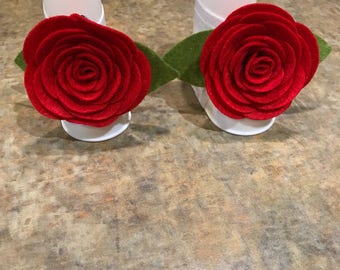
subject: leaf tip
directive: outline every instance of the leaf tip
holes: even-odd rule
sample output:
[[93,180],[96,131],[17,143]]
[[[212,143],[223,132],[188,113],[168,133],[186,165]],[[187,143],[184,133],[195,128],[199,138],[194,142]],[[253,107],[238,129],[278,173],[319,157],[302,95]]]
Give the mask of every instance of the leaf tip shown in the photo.
[[24,72],[26,68],[26,64],[23,56],[23,52],[21,51],[16,57],[14,61],[16,65],[20,67]]

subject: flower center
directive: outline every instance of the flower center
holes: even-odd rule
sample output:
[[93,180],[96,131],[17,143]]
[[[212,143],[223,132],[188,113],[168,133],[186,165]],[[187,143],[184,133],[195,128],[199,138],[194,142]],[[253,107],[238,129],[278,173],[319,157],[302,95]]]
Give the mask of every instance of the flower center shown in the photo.
[[89,82],[95,80],[96,80],[98,74],[97,69],[92,63],[88,62],[80,62],[75,65],[73,69],[73,77],[75,81],[82,82]]
[[272,75],[275,68],[275,62],[271,57],[264,54],[260,52],[255,52],[246,60],[245,67],[245,76],[248,81],[249,82],[255,84],[260,84],[265,82],[270,79]]

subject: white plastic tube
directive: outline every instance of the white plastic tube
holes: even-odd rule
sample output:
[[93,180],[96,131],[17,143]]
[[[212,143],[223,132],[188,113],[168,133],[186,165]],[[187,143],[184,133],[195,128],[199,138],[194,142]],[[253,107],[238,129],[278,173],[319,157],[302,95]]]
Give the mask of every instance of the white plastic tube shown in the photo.
[[94,127],[86,125],[76,124],[63,120],[61,122],[64,131],[72,137],[78,140],[88,142],[99,142],[108,140],[117,136],[124,132],[128,128],[131,118],[131,112],[129,112],[119,117],[116,121],[109,125],[104,127]]
[[94,21],[100,24],[104,25],[106,24],[105,19],[104,9],[101,0],[43,0],[43,11],[46,18],[58,15],[70,15],[76,13],[83,15],[89,19]]

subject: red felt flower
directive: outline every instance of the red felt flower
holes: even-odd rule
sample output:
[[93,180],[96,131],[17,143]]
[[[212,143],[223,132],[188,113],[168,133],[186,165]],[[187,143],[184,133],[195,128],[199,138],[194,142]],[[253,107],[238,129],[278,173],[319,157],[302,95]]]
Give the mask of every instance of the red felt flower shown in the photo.
[[311,31],[305,26],[296,22],[287,12],[276,6],[269,4],[258,4],[247,5],[235,11],[209,35],[203,49],[200,64],[201,70],[204,75],[208,94],[214,105],[224,114],[234,119],[247,118],[261,120],[272,118],[282,113],[289,107],[293,100],[307,83],[311,80],[317,69],[319,62],[319,52],[317,42]]
[[24,43],[23,53],[27,66],[25,73],[25,84],[28,96],[35,108],[42,114],[50,118],[66,120],[75,123],[101,127],[110,124],[120,116],[136,107],[143,99],[147,93],[151,83],[151,68],[146,56],[138,49],[132,40],[123,33],[95,23],[79,15],[74,14],[70,16],[58,16],[43,20],[29,33]]

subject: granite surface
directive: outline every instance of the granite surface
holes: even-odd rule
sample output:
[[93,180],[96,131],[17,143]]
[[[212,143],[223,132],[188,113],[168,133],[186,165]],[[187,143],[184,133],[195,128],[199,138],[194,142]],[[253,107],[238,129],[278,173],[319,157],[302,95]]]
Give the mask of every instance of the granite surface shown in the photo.
[[[65,134],[59,122],[44,118],[33,109],[26,95],[23,83],[23,73],[12,63],[27,33],[42,17],[41,0],[1,0],[0,19],[0,210],[0,270],[23,269],[115,269],[119,270],[164,269],[214,270],[235,269],[284,269],[331,270],[340,269],[340,207],[339,203],[340,153],[340,93],[339,89],[340,67],[340,2],[336,0],[270,0],[292,13],[297,20],[306,24],[316,33],[326,38],[333,48],[333,54],[321,64],[315,78],[298,97],[290,109],[278,118],[272,128],[264,134],[251,137],[238,137],[219,131],[209,120],[197,101],[190,87],[178,81],[171,82],[150,95],[134,110],[131,124],[127,131],[113,140],[94,144],[75,141]],[[193,0],[104,0],[107,25],[125,32],[135,40],[145,43],[161,54],[192,32]]]

